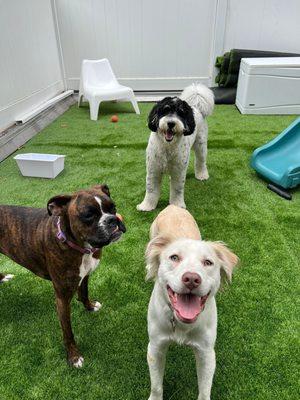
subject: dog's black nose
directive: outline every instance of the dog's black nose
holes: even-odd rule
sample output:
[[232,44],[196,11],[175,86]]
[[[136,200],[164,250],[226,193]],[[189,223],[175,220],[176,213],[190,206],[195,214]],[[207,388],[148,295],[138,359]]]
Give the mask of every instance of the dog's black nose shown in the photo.
[[167,124],[169,129],[171,129],[175,127],[175,122],[168,122]]

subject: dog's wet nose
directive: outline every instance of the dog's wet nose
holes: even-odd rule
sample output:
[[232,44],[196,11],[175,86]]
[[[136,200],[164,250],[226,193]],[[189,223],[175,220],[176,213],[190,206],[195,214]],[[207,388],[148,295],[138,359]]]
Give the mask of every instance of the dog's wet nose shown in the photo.
[[186,287],[190,289],[191,290],[198,287],[201,283],[201,278],[199,274],[190,272],[185,272],[182,277],[182,281]]
[[175,127],[175,122],[168,122],[167,124],[169,129],[171,129]]

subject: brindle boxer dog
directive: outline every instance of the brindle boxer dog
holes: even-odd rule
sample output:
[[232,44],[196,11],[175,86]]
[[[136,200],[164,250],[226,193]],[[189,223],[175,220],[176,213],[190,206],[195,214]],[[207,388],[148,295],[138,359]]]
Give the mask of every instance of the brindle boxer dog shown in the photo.
[[[97,185],[88,190],[82,190],[70,195],[58,195],[48,200],[47,209],[41,209],[6,205],[0,206],[0,251],[17,263],[30,270],[38,276],[52,281],[56,298],[57,310],[63,333],[63,337],[69,363],[75,367],[82,367],[83,359],[78,349],[72,332],[70,314],[70,303],[77,290],[78,300],[82,302],[85,308],[90,311],[98,311],[101,305],[98,301],[91,302],[88,295],[88,284],[89,274],[97,268],[103,247],[119,239],[126,230],[124,224],[116,213],[115,205],[110,196],[109,188],[105,185]],[[13,276],[0,274],[0,283],[9,279]]]

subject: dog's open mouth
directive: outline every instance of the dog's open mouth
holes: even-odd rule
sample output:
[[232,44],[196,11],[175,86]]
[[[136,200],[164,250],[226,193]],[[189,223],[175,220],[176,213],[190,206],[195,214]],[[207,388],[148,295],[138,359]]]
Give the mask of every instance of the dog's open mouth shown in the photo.
[[115,242],[119,240],[121,238],[122,234],[126,232],[126,228],[123,222],[122,223],[122,219],[118,218],[119,220],[118,224],[113,230],[110,237],[110,242]]
[[111,237],[110,242],[114,242],[118,241],[121,237],[122,235],[122,231],[118,228],[120,227],[116,227],[113,231],[111,235]]
[[174,136],[174,132],[170,129],[169,129],[165,131],[164,134],[166,141],[171,142],[173,140]]
[[191,323],[195,322],[199,314],[204,310],[205,304],[210,292],[206,295],[201,297],[191,293],[187,294],[182,294],[176,293],[168,286],[167,288],[172,307],[174,310],[179,320],[185,323]]

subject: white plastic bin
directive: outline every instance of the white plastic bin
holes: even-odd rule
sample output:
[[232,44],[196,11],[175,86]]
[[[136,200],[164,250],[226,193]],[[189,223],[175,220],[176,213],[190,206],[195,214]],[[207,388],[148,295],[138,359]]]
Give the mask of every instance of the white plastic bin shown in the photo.
[[37,177],[48,178],[55,178],[64,168],[64,163],[65,155],[44,154],[36,153],[28,153],[26,154],[19,154],[14,157],[21,172],[23,176]]
[[300,114],[300,57],[284,57],[282,58],[245,58],[241,60],[237,90],[236,105],[242,114]]

